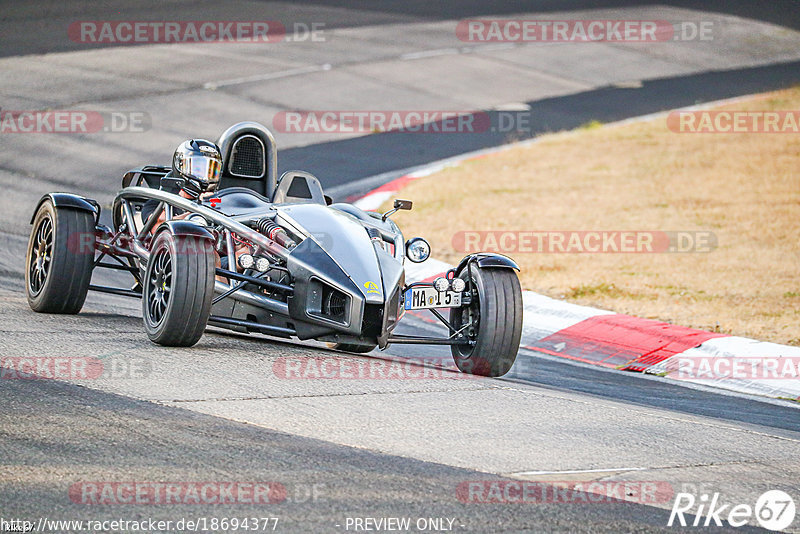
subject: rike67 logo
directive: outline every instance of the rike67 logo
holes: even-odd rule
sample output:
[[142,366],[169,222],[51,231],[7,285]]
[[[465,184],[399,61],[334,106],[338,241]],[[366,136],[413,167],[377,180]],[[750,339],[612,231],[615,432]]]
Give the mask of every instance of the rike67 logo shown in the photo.
[[[739,527],[746,525],[754,518],[761,527],[773,531],[782,531],[791,525],[794,520],[796,511],[794,500],[786,492],[779,490],[770,490],[759,496],[754,505],[743,503],[736,504],[724,502],[720,494],[715,492],[711,495],[704,493],[697,497],[691,493],[677,493],[672,507],[667,526],[696,527],[722,526]],[[684,514],[694,515],[694,520],[687,518]]]

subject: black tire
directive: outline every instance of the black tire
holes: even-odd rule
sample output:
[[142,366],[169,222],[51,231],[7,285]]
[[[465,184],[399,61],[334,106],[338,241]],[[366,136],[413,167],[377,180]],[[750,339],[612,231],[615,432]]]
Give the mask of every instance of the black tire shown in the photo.
[[94,256],[95,222],[93,213],[71,208],[56,208],[50,200],[46,200],[36,212],[26,254],[25,283],[28,302],[33,311],[43,313],[76,314],[81,310],[87,295],[93,268]]
[[199,341],[207,325],[212,303],[215,268],[215,260],[210,241],[192,236],[174,236],[168,231],[163,231],[155,237],[144,278],[142,305],[144,326],[150,340],[163,346],[192,346]]
[[[451,345],[451,352],[458,368],[465,373],[484,376],[499,377],[507,373],[514,363],[519,347],[522,330],[522,297],[520,283],[516,273],[513,269],[499,268],[480,269],[476,264],[471,268],[473,287],[472,303],[468,306],[451,309],[450,318],[451,323],[457,330],[472,320],[474,324],[465,331],[475,343],[474,345]],[[471,270],[465,267],[459,276],[466,281],[469,290],[468,274]]]
[[365,345],[346,343],[328,343],[328,345],[331,349],[336,350],[360,354],[364,354],[368,353],[377,348],[377,345]]

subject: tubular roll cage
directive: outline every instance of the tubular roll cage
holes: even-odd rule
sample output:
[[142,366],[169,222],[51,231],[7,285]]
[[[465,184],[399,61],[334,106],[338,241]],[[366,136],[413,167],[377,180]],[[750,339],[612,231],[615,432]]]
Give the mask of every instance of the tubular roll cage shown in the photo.
[[[145,242],[163,212],[165,230],[171,223],[184,222],[174,219],[174,207],[201,216],[222,228],[222,238],[226,241],[229,266],[236,264],[233,242],[233,234],[240,235],[275,257],[285,260],[289,251],[264,235],[212,209],[170,193],[144,187],[135,186],[123,189],[118,195],[113,207],[114,224],[116,228],[108,242],[98,241],[96,247],[100,253],[93,266],[130,272],[137,282],[136,289],[128,289],[94,285],[89,286],[91,290],[128,297],[142,298],[142,282],[140,272],[133,260],[138,259],[142,265],[147,265],[150,253]],[[288,317],[289,313],[287,302],[244,290],[244,285],[251,284],[288,296],[294,292],[291,286],[230,270],[217,267],[214,274],[228,279],[230,284],[215,280],[215,296],[212,302],[216,303],[229,297],[249,303]],[[211,315],[209,323],[240,326],[282,336],[295,335],[295,330],[243,320]],[[140,230],[137,230],[132,201],[155,200],[160,202]],[[213,242],[214,236],[203,227],[189,223],[197,229],[188,233]],[[125,250],[118,245],[118,241],[125,241],[131,250]],[[115,260],[117,264],[102,262],[106,256]],[[283,267],[273,265],[276,270],[287,270]],[[128,259],[127,265],[121,258]]]

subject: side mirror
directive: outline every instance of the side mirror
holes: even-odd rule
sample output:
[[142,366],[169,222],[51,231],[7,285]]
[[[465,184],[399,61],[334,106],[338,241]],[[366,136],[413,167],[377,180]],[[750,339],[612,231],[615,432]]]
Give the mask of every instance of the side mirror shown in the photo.
[[382,215],[382,221],[386,221],[387,218],[394,213],[399,210],[411,210],[413,205],[412,201],[408,200],[395,199],[393,205],[393,209],[387,212]]
[[413,201],[407,200],[395,199],[393,204],[394,210],[411,210],[413,205]]

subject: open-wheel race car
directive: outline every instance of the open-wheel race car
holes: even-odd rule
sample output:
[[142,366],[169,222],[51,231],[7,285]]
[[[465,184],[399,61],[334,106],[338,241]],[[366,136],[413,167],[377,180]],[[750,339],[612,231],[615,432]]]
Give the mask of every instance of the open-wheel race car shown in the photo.
[[[43,195],[35,210],[27,253],[25,279],[29,305],[36,312],[78,314],[89,290],[140,298],[146,333],[153,342],[168,346],[194,346],[208,325],[243,332],[326,341],[338,349],[362,354],[395,343],[449,345],[457,367],[467,373],[500,377],[510,369],[516,357],[522,329],[522,300],[516,262],[502,255],[480,253],[468,255],[457,266],[433,281],[406,284],[404,262],[425,262],[431,250],[424,238],[406,239],[389,216],[397,209],[412,209],[411,201],[395,200],[394,209],[385,214],[363,210],[350,203],[332,203],[313,174],[289,170],[278,179],[274,136],[259,123],[243,122],[226,129],[217,142],[222,162],[218,188],[213,197],[191,199],[165,190],[164,183],[179,181],[170,167],[146,166],[128,172],[113,205],[110,223],[101,225],[99,202],[66,192]],[[442,337],[394,334],[394,330],[406,310],[429,310],[449,331]],[[91,284],[94,269],[110,269],[131,274],[132,288]],[[143,216],[143,207],[149,203],[152,211]]]

